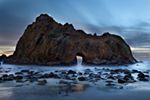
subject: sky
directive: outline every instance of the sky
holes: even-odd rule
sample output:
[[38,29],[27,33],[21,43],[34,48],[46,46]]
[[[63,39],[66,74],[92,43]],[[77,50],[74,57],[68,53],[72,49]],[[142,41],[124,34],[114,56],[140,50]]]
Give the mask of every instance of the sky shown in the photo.
[[99,35],[103,33],[108,31],[114,34],[120,35],[121,36],[133,47],[137,47],[137,48],[141,47],[150,48],[150,11],[149,13],[150,7],[150,0],[0,0],[0,46],[3,46],[16,45],[16,44],[20,37],[23,33],[28,24],[32,24],[31,23],[36,20],[34,19],[42,13],[46,13],[53,17],[55,20],[63,24],[67,22],[73,24],[76,29],[83,29],[85,32],[90,33],[96,33]]

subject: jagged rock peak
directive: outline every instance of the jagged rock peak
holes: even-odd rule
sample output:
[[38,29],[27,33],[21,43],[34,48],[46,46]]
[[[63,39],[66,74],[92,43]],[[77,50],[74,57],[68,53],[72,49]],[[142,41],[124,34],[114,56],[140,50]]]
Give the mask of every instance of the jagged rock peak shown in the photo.
[[55,20],[47,14],[42,14],[36,18],[36,22],[45,21],[49,21],[53,22],[54,21],[55,23]]
[[74,26],[72,24],[66,23],[63,25],[66,27],[70,27],[74,28]]
[[105,32],[105,34],[104,32],[102,36],[109,36],[111,34],[109,32]]
[[75,30],[73,25],[68,23],[66,23],[62,26],[66,29],[69,30]]

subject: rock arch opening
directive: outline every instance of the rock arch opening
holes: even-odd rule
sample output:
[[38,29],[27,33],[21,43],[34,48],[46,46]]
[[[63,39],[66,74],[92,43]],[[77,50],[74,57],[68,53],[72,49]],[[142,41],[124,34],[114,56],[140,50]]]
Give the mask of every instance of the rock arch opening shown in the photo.
[[77,64],[82,64],[84,59],[84,55],[82,53],[78,53],[76,54],[77,60]]

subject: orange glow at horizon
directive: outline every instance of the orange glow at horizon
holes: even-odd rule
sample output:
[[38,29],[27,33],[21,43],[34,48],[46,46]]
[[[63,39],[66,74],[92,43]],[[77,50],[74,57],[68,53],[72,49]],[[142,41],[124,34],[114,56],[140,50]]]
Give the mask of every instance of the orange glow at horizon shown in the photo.
[[[3,44],[1,47],[0,45],[0,57],[3,53],[4,54],[8,56],[13,54],[15,50],[16,46],[8,45],[4,46]],[[131,47],[132,52],[136,52],[141,53],[139,52],[144,53],[150,53],[150,48],[135,48]]]
[[6,46],[0,46],[0,56],[3,54],[8,55],[6,56],[12,55],[15,50],[16,47],[11,45],[10,46],[8,45]]
[[139,52],[146,53],[150,53],[150,48],[133,48],[131,47],[132,52],[138,52],[141,53]]

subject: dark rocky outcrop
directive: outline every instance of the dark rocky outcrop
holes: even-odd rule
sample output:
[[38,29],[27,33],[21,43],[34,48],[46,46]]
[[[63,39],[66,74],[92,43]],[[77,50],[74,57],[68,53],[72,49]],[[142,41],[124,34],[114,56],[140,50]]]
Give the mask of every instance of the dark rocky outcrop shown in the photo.
[[52,18],[46,14],[41,14],[40,16],[35,19],[37,20],[27,27],[24,33],[18,42],[16,49],[13,55],[9,58],[7,62],[9,63],[20,64],[27,64],[48,65],[69,65],[76,64],[77,60],[76,56],[82,56],[83,58],[83,64],[94,64],[98,65],[105,64],[115,64],[119,65],[124,64],[128,64],[135,63],[136,61],[132,55],[130,48],[126,42],[119,36],[108,33],[105,33],[101,36],[99,36],[87,34],[83,31],[74,29],[73,25],[67,23],[63,25],[59,23],[58,23]]
[[5,62],[7,58],[8,57],[4,54],[0,56],[0,62]]
[[149,79],[149,75],[145,75],[144,73],[140,72],[139,73],[137,78],[141,81],[148,81]]

